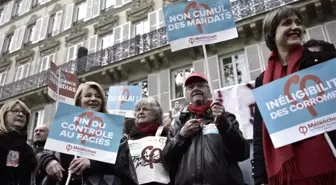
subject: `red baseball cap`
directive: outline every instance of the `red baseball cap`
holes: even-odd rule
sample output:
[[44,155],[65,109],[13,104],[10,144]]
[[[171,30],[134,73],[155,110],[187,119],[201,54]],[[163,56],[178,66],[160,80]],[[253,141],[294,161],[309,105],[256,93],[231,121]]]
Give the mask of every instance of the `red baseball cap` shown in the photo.
[[200,73],[196,72],[192,72],[186,79],[184,83],[184,86],[186,86],[193,82],[198,81],[203,81],[208,82],[208,81],[204,75]]

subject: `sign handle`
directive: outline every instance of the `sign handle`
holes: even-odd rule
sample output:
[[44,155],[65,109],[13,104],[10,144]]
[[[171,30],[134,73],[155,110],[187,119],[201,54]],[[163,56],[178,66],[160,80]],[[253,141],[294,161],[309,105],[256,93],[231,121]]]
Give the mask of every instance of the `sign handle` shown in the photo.
[[335,147],[332,142],[328,134],[327,134],[325,131],[324,136],[332,152],[334,157],[336,158],[336,151]]
[[[66,182],[66,184],[64,185],[69,185],[71,178],[72,174],[71,170],[69,170],[68,175]],[[75,155],[74,158],[75,160],[77,157],[77,155]]]
[[212,99],[214,99],[212,85],[210,76],[210,72],[208,62],[208,58],[207,54],[206,45],[202,45],[204,55],[205,61],[204,63],[205,67],[205,73],[207,80],[208,78],[209,84],[208,82],[210,90],[211,91]]
[[61,69],[58,68],[57,72],[58,74],[57,86],[57,90],[56,105],[56,110],[57,110],[59,103],[59,95],[60,91],[61,79]]

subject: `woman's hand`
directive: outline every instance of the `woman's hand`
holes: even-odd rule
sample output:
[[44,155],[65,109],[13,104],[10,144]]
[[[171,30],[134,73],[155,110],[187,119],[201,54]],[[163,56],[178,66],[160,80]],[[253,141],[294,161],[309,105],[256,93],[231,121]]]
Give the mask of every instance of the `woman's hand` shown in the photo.
[[89,159],[85,158],[76,158],[71,161],[69,169],[72,173],[76,173],[77,175],[81,173],[85,170],[91,167],[91,163]]
[[57,160],[53,160],[51,161],[47,164],[47,165],[45,170],[50,177],[51,175],[51,177],[60,181],[61,181],[63,177],[63,173],[62,173],[64,170],[60,164]]

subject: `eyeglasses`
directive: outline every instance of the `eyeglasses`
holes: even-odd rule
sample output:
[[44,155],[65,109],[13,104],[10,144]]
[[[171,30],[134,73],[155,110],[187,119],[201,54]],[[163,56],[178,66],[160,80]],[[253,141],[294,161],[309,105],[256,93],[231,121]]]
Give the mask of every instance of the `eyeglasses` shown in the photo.
[[11,109],[10,112],[16,115],[19,115],[21,112],[23,116],[26,117],[27,116],[25,112],[21,110],[17,109]]

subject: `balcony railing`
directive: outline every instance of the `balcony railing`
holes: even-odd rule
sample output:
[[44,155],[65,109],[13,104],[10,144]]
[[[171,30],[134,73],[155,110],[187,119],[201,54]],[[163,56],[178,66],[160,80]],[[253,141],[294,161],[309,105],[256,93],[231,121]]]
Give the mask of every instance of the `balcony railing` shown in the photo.
[[[86,57],[68,62],[60,66],[63,70],[74,73],[79,75],[116,62],[126,59],[168,44],[166,28],[162,28],[143,35],[139,35],[133,38],[114,45],[108,48],[90,54]],[[232,8],[236,21],[241,20],[280,6],[297,1],[299,0],[238,0],[232,2]],[[49,71],[45,71],[7,85],[0,87],[0,100],[2,100],[24,93],[28,92],[46,85],[48,81]]]

